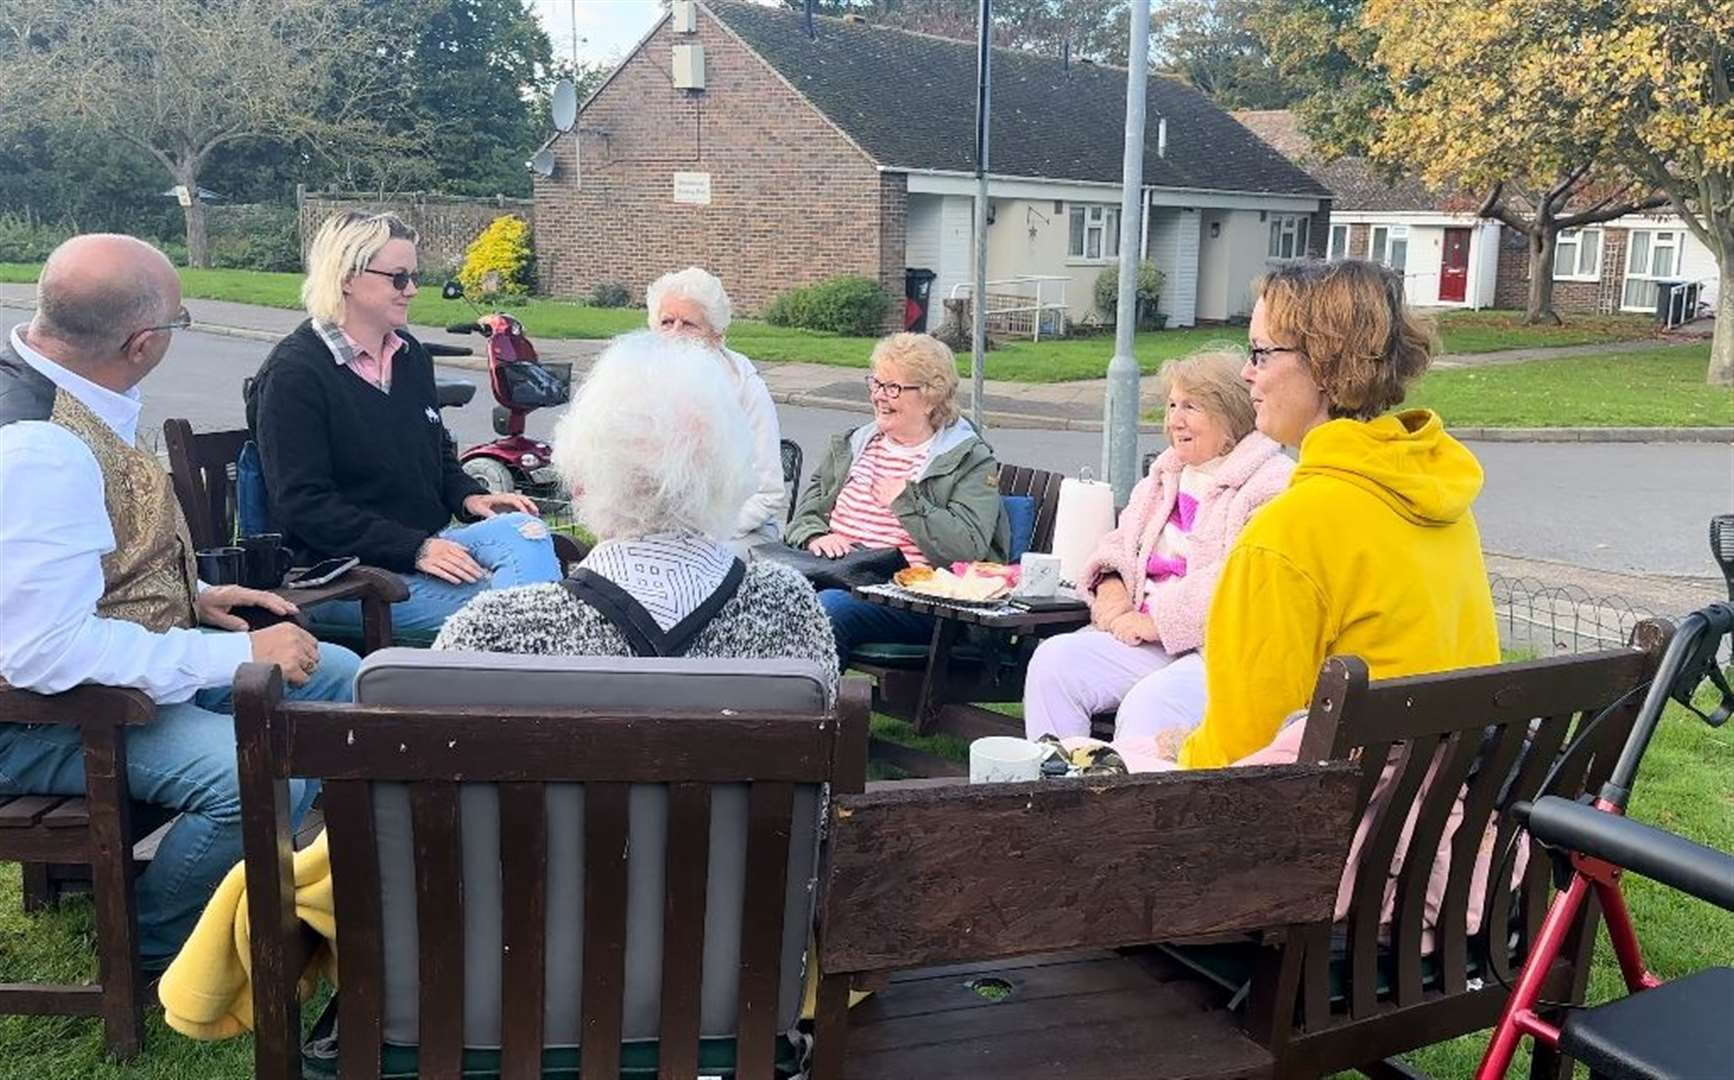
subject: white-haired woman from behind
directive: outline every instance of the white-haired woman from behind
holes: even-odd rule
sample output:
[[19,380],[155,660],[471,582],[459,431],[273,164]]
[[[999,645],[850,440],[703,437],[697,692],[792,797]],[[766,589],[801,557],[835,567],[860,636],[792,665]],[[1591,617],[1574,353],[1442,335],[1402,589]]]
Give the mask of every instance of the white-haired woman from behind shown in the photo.
[[[728,544],[742,504],[754,487],[752,439],[739,422],[733,384],[709,347],[641,331],[618,339],[602,354],[555,430],[553,463],[574,493],[574,512],[599,541],[574,574],[562,583],[519,587],[483,594],[447,620],[434,648],[537,654],[623,655],[807,659],[836,670],[836,652],[829,622],[807,580],[788,567],[766,561],[743,564]],[[658,393],[644,393],[646,369],[657,371]]]
[[765,383],[748,357],[726,347],[724,337],[732,319],[732,304],[719,278],[700,268],[692,267],[660,276],[645,292],[649,327],[660,334],[692,340],[710,347],[724,364],[731,381],[739,415],[743,417],[752,440],[754,485],[735,519],[730,536],[737,551],[768,541],[780,540],[789,503],[783,479],[780,446],[780,430],[774,403]]

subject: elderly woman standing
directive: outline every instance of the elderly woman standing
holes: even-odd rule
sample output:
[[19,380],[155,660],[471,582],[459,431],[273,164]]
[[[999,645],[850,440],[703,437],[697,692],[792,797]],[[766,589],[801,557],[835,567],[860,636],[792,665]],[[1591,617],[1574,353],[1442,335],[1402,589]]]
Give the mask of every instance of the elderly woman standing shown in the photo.
[[698,266],[661,276],[647,290],[646,299],[649,327],[659,333],[694,340],[712,348],[723,362],[733,384],[739,409],[752,438],[754,489],[742,507],[730,535],[737,550],[780,538],[789,498],[783,482],[778,416],[765,382],[747,357],[724,346],[724,337],[732,318],[732,304],[719,279]]
[[[431,357],[405,328],[418,280],[416,233],[394,215],[344,212],[325,221],[311,243],[302,297],[310,318],[272,348],[249,391],[248,420],[259,446],[272,521],[305,560],[347,556],[405,574],[410,596],[392,609],[394,632],[425,643],[452,612],[482,590],[556,579],[560,573],[550,535],[531,500],[519,494],[491,494],[461,469],[439,416]],[[359,602],[323,604],[311,614],[317,629],[343,631],[360,627]],[[454,526],[454,517],[474,523]]]
[[1117,708],[1115,742],[1126,750],[1156,751],[1139,743],[1165,731],[1183,734],[1198,724],[1204,709],[1205,664],[1197,651],[1203,641],[1205,618],[1225,557],[1253,513],[1285,488],[1294,466],[1276,442],[1254,430],[1254,406],[1239,373],[1245,357],[1234,351],[1199,352],[1166,365],[1161,373],[1169,447],[1153,462],[1147,477],[1136,486],[1115,530],[1105,536],[1081,576],[1091,601],[1091,627],[1045,640],[1036,650],[1025,681],[1025,724],[1028,737],[1089,735],[1091,714]]
[[[478,597],[446,622],[435,648],[540,654],[633,655],[808,659],[832,668],[837,664],[830,629],[811,587],[795,570],[764,560],[745,565],[726,544],[755,481],[752,440],[739,422],[736,388],[710,348],[641,331],[615,340],[599,359],[555,431],[553,462],[574,494],[575,513],[599,540],[573,576],[565,582],[494,591]],[[644,393],[646,369],[658,372],[659,392]]]
[[[954,398],[958,381],[954,357],[947,345],[926,334],[896,333],[877,343],[867,381],[874,421],[834,437],[828,456],[816,470],[790,524],[787,542],[817,555],[837,559],[857,547],[898,547],[911,565],[946,566],[955,561],[1004,560],[1009,549],[1009,530],[996,484],[997,465],[990,447],[960,415]],[[831,620],[840,661],[846,663],[855,646],[867,642],[927,642],[932,630],[931,617],[861,601],[845,590],[826,590],[818,596]]]

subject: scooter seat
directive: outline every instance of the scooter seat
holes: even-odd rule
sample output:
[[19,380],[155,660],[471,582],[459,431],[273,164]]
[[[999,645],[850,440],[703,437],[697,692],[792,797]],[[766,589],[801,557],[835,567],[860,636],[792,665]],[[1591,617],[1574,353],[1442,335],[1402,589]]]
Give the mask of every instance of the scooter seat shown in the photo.
[[1588,1066],[1593,1077],[1624,1080],[1691,1080],[1728,1075],[1734,1052],[1734,967],[1711,968],[1593,1008],[1570,1011],[1561,1028],[1559,1051]]
[[459,379],[436,379],[436,400],[439,408],[464,406],[472,400],[476,391],[476,385],[471,381]]

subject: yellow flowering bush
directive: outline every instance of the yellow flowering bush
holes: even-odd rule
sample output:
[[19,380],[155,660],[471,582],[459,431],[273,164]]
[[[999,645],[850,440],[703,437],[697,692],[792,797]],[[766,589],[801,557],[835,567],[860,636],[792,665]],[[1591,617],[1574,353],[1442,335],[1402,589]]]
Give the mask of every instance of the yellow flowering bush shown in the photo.
[[530,292],[534,270],[534,256],[530,226],[521,217],[505,215],[494,220],[469,246],[458,279],[466,294],[474,297],[525,296]]

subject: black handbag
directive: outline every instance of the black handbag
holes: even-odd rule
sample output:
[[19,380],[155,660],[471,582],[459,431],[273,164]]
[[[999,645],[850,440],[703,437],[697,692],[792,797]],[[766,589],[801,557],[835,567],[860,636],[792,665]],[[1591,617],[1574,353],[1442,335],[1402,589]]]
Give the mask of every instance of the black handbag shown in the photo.
[[899,548],[856,548],[840,558],[829,558],[784,544],[765,544],[751,549],[755,558],[766,559],[790,566],[806,577],[816,590],[835,589],[847,590],[857,586],[887,583],[896,572],[907,567],[909,563]]

